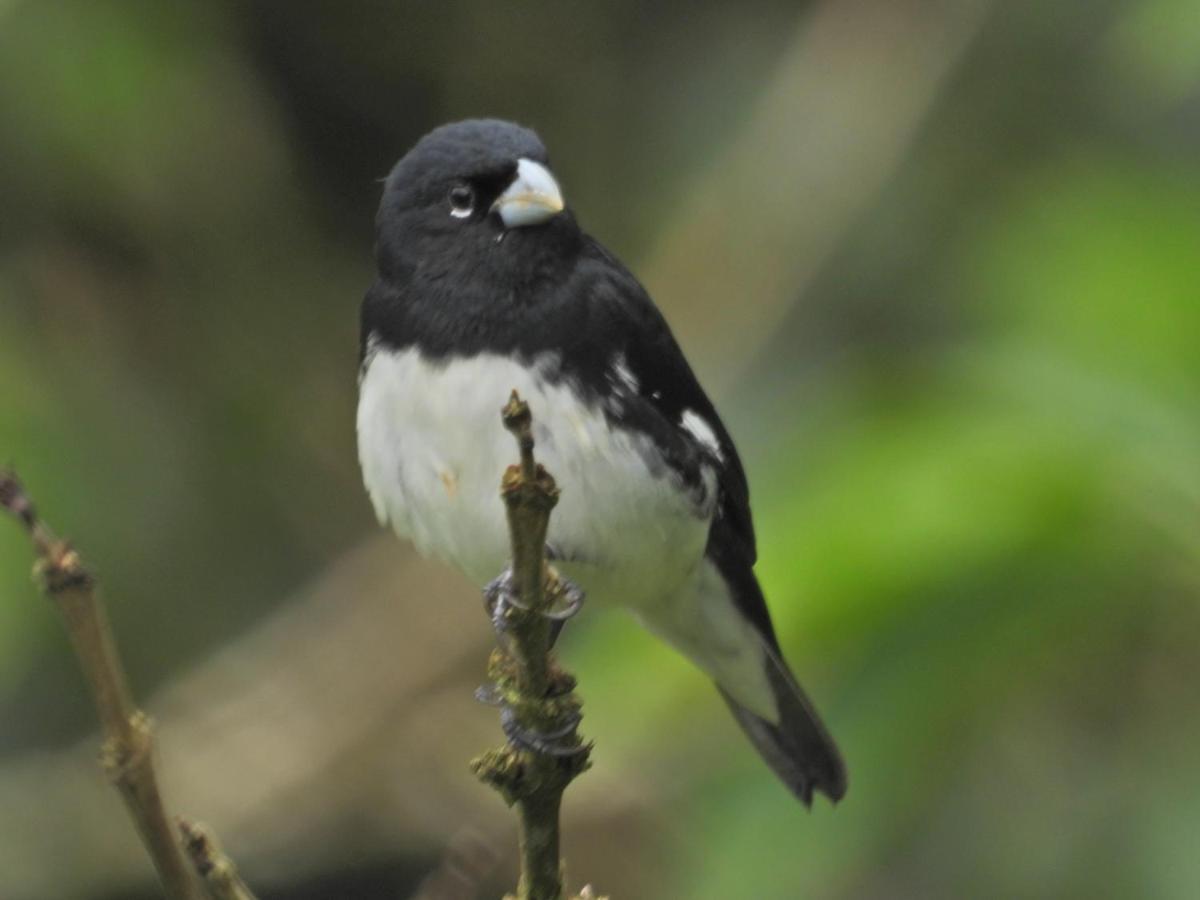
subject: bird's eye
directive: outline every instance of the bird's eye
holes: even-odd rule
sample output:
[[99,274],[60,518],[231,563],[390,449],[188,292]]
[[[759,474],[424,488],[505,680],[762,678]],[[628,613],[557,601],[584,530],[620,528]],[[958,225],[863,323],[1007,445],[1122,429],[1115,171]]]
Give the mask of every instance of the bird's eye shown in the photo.
[[457,185],[449,191],[449,200],[452,216],[460,218],[469,217],[473,212],[475,201],[475,193],[469,185]]

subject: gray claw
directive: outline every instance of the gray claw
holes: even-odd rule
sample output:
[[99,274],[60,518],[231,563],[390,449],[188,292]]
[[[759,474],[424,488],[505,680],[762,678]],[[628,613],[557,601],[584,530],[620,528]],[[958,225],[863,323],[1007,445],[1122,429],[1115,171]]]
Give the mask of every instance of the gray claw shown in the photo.
[[501,710],[501,722],[502,728],[509,742],[519,748],[549,756],[560,757],[571,757],[587,751],[587,744],[569,744],[559,743],[564,739],[572,736],[582,717],[577,713],[572,713],[565,718],[565,722],[561,727],[549,732],[539,732],[523,728],[517,723],[515,714],[510,707],[504,706]]
[[504,634],[507,629],[505,614],[509,607],[523,608],[516,600],[512,585],[513,579],[511,564],[501,574],[486,585],[483,590],[484,604],[489,614],[494,630],[499,634]]
[[564,622],[575,616],[582,607],[586,596],[583,590],[559,574],[558,579],[559,596],[555,598],[555,604],[544,613],[545,617],[557,622]]
[[[526,609],[517,599],[513,586],[513,575],[511,564],[501,574],[486,585],[483,590],[484,604],[490,615],[494,629],[499,633],[506,631],[505,613],[508,608]],[[583,590],[560,574],[556,574],[557,586],[557,595],[549,608],[541,614],[552,622],[563,623],[576,615],[582,607],[586,596]],[[555,558],[553,546],[547,545],[547,558]],[[555,630],[555,636],[562,629],[560,624]]]
[[503,698],[497,687],[493,684],[484,684],[475,689],[474,696],[475,700],[480,703],[485,705],[498,707],[504,704]]

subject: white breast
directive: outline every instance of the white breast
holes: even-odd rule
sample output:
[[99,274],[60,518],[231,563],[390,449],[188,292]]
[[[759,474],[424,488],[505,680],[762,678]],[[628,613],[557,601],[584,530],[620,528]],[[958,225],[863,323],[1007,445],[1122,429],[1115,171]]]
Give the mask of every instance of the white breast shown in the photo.
[[[504,468],[517,460],[516,443],[500,422],[500,411],[513,388],[529,403],[534,418],[537,459],[556,477],[562,496],[552,516],[548,541],[571,561],[562,566],[595,599],[636,607],[657,598],[691,574],[702,556],[712,511],[711,500],[701,509],[664,468],[647,466],[648,439],[623,429],[610,427],[599,409],[583,404],[568,383],[547,380],[553,359],[529,368],[500,355],[484,354],[447,363],[430,362],[413,349],[393,353],[381,349],[373,354],[361,381],[357,423],[363,477],[378,517],[427,554],[446,559],[480,585],[499,573],[509,557],[507,529],[498,487]],[[705,471],[709,499],[715,495],[715,473]]]

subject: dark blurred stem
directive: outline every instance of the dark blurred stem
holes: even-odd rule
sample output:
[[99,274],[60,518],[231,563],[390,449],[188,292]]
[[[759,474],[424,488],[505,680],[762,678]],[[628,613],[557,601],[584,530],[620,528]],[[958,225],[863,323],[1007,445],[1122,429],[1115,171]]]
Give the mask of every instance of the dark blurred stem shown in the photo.
[[34,506],[14,474],[0,471],[0,505],[20,520],[31,536],[37,556],[35,574],[45,594],[56,605],[93,696],[105,738],[101,757],[104,768],[124,800],[170,900],[199,900],[203,896],[184,859],[163,805],[154,768],[154,741],[151,721],[134,703],[115,643],[104,605],[97,595],[95,582],[79,556],[66,541],[59,540],[38,517]]
[[[546,564],[543,553],[550,515],[559,494],[553,478],[534,462],[531,411],[515,392],[502,413],[503,424],[517,439],[521,463],[507,469],[501,483],[501,494],[506,506],[512,549],[513,592],[518,604],[507,609],[501,649],[494,651],[488,670],[504,703],[513,711],[517,725],[526,733],[552,733],[577,720],[580,704],[572,690],[575,681],[556,666],[551,651],[551,622],[542,614],[556,597],[559,578]],[[588,749],[571,727],[569,736],[555,743],[565,753],[546,754],[510,744],[476,759],[472,765],[479,777],[497,789],[508,804],[517,807],[521,868],[516,900],[560,900],[563,895],[563,866],[560,855],[560,811],[562,795],[568,784],[588,766]]]

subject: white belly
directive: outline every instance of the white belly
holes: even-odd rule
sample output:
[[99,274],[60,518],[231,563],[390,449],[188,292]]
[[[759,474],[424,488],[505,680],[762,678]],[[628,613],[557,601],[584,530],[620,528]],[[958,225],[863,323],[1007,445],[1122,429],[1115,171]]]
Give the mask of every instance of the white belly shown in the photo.
[[[371,358],[361,383],[357,422],[360,460],[366,485],[379,519],[413,541],[420,552],[449,561],[479,585],[498,575],[510,557],[504,509],[497,490],[503,470],[518,458],[515,440],[502,426],[499,412],[514,388],[531,405],[538,459],[556,479],[562,494],[550,522],[548,542],[569,559],[561,566],[593,599],[638,608],[679,586],[695,570],[703,554],[712,512],[711,502],[702,510],[661,466],[653,474],[646,462],[647,438],[608,425],[601,410],[582,405],[572,389],[541,377],[547,366],[527,368],[499,355],[485,354],[444,364],[429,362],[414,349],[393,353],[381,349]],[[715,474],[706,471],[707,497],[715,496]]]

